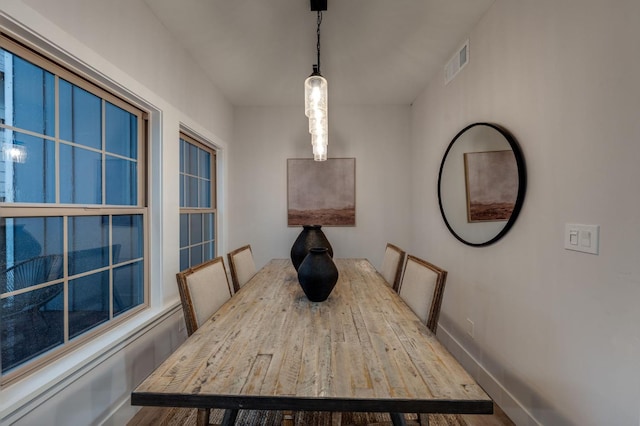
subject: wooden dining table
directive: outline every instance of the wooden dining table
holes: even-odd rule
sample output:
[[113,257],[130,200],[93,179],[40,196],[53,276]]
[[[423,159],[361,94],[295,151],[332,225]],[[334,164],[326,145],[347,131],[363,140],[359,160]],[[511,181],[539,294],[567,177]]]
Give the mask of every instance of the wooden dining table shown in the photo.
[[207,408],[222,408],[232,412],[242,409],[348,412],[390,412],[395,424],[403,424],[403,413],[493,414],[493,404],[491,399],[405,303],[366,259],[334,259],[339,272],[338,283],[325,302],[309,302],[300,286],[290,259],[274,259],[267,264],[131,393],[132,405]]

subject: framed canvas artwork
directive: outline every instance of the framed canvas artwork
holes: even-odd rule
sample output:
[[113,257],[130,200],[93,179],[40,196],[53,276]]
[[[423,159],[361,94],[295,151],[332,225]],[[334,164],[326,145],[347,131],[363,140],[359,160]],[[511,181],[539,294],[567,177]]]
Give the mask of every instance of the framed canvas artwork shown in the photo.
[[287,203],[288,226],[295,226],[313,224],[327,226],[355,226],[355,158],[336,158],[323,161],[315,161],[311,159],[287,159]]

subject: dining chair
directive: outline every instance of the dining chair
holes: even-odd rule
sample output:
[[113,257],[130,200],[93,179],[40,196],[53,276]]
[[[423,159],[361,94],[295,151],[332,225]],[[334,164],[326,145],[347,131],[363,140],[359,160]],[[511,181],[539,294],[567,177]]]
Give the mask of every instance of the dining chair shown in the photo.
[[[436,333],[446,279],[447,275],[446,271],[424,260],[408,254],[398,292],[400,296],[414,312],[426,325],[434,334]],[[429,416],[425,413],[416,413],[418,424],[424,426],[429,424]]]
[[398,293],[401,297],[414,312],[426,325],[435,335],[436,332],[447,274],[446,271],[424,260],[414,256],[408,255]]
[[212,316],[232,295],[231,288],[228,282],[226,271],[222,256],[216,258],[185,270],[177,274],[177,279],[187,330],[189,336],[195,332],[199,326]]
[[[176,276],[188,335],[190,336],[226,302],[231,298],[232,294],[222,256],[213,259],[180,272]],[[199,424],[209,422],[210,409],[199,408],[197,414]],[[232,424],[237,415],[237,410],[224,410],[224,419]]]
[[397,292],[399,286],[402,273],[402,268],[404,263],[406,252],[391,243],[387,243],[384,254],[380,272],[389,285]]
[[256,273],[256,268],[252,253],[251,246],[249,245],[245,245],[228,253],[228,261],[231,272],[234,293],[240,290],[240,288],[250,280]]

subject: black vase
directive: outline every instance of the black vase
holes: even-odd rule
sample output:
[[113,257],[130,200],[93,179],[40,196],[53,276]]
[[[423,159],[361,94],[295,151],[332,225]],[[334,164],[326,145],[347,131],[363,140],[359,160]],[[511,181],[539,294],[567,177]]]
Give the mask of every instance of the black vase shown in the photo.
[[302,262],[305,258],[312,247],[323,247],[328,249],[328,255],[333,258],[333,251],[331,245],[322,230],[320,225],[303,225],[303,229],[298,236],[291,249],[291,259],[294,267],[297,271]]
[[339,275],[337,268],[331,257],[329,256],[328,249],[324,247],[312,247],[298,269],[298,280],[305,294],[310,301],[315,302],[321,302],[327,299],[335,286]]

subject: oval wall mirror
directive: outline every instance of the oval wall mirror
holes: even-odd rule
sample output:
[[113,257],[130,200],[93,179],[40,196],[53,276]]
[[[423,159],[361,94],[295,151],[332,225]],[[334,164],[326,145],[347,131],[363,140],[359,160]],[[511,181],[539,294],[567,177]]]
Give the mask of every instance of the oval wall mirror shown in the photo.
[[514,223],[523,204],[526,188],[526,173],[523,155],[514,137],[505,129],[497,125],[488,123],[474,123],[461,130],[450,143],[444,155],[439,172],[438,185],[438,195],[440,208],[445,224],[453,235],[460,241],[471,246],[486,246],[497,241],[507,233]]

